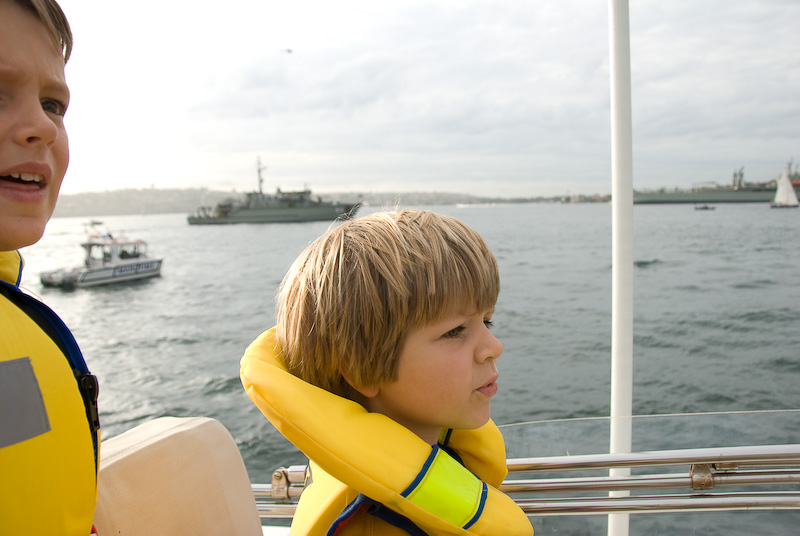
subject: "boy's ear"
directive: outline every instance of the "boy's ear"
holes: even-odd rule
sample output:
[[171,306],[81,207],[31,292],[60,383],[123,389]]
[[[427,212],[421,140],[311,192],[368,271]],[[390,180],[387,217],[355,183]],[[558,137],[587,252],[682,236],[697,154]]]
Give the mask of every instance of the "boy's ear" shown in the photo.
[[367,398],[372,398],[376,396],[380,391],[380,387],[376,386],[360,387],[355,384],[347,373],[343,371],[340,371],[343,377],[350,387],[351,387],[363,396]]

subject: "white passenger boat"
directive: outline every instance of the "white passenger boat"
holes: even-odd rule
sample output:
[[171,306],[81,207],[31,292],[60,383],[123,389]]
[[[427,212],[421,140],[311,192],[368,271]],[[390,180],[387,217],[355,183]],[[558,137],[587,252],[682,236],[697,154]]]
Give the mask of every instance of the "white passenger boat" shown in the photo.
[[152,257],[147,254],[147,243],[143,240],[114,236],[102,226],[102,222],[93,221],[86,225],[87,240],[80,245],[85,249],[84,266],[40,273],[40,281],[46,287],[59,287],[69,290],[79,287],[88,287],[149,278],[159,276],[163,259]]

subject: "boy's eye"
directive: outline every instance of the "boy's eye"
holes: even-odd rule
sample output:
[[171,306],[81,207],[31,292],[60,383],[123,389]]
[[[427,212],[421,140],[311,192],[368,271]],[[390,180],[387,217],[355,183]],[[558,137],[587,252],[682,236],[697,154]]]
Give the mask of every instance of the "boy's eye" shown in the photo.
[[486,319],[488,320],[484,320],[484,324],[487,328],[488,329],[492,329],[494,325],[494,323],[490,320]]
[[49,99],[42,102],[42,109],[46,112],[54,114],[60,116],[64,116],[68,107],[58,100]]
[[457,337],[463,332],[464,328],[463,326],[459,326],[459,327],[450,330],[443,336],[446,338],[455,338]]

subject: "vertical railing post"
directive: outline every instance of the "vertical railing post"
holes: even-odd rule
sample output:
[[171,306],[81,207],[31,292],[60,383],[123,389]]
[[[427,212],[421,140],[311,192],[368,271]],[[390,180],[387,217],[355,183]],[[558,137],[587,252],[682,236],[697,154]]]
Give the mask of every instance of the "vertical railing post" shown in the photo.
[[[622,453],[631,451],[633,356],[633,215],[631,87],[629,13],[627,0],[609,0],[610,79],[611,85],[612,221],[612,353],[611,380],[610,431],[609,452]],[[608,518],[608,536],[627,536],[629,527],[628,514],[611,514]],[[610,469],[611,476],[626,476],[631,473],[629,469]]]

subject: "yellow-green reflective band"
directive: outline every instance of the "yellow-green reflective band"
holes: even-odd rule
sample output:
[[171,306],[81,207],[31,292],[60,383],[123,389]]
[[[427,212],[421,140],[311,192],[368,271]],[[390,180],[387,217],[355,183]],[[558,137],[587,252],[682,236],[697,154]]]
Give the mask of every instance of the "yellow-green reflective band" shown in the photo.
[[432,454],[422,471],[408,489],[401,494],[418,506],[457,526],[462,527],[473,522],[482,505],[483,484],[476,476],[445,452],[435,446]]

